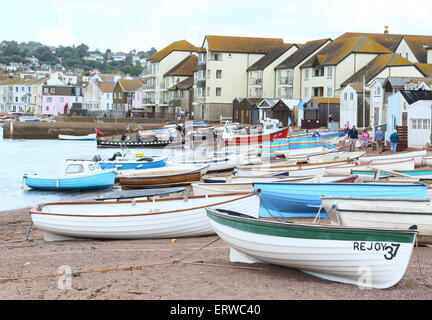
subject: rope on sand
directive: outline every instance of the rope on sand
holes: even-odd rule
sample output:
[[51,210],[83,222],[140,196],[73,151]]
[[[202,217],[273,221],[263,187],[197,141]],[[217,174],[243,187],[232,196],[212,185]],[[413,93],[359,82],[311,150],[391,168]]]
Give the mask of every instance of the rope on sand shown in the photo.
[[[140,270],[145,267],[149,267],[156,266],[174,264],[186,264],[206,266],[221,267],[239,269],[247,269],[256,271],[258,270],[262,270],[262,268],[254,267],[236,266],[232,265],[214,264],[200,262],[184,261],[184,259],[201,250],[215,242],[219,240],[219,237],[210,242],[183,257],[183,258],[170,261],[140,265],[134,265],[123,267],[117,267],[79,271],[80,272],[75,271],[70,274],[70,276],[77,276],[88,273],[102,273],[114,271],[127,271]],[[26,277],[14,277],[8,278],[0,277],[0,282],[12,281],[21,280],[30,280],[34,279],[43,278],[57,277],[61,274],[47,274],[43,275],[38,275]]]

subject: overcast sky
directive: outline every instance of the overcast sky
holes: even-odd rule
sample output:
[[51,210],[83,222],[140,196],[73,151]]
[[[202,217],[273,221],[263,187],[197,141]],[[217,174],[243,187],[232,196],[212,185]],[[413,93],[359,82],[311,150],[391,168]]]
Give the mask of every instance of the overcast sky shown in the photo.
[[345,32],[362,32],[383,33],[385,25],[389,26],[390,33],[432,35],[432,0],[403,1],[399,0],[302,0],[201,0],[197,1],[187,0],[35,0],[0,0],[7,4],[0,21],[0,40],[15,40],[19,42],[38,41],[48,45],[78,45],[84,42],[92,50],[98,49],[104,52],[108,48],[113,51],[148,50],[153,47],[159,50],[174,41],[184,39],[200,47],[205,35],[220,35],[283,38],[286,43],[303,43],[310,40],[328,38],[334,39]]

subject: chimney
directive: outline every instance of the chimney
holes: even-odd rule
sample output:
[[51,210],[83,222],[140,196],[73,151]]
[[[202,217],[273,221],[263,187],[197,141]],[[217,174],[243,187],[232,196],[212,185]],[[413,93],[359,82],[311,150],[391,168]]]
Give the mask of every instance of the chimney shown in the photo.
[[389,26],[383,26],[385,27],[384,34],[388,34],[390,32],[388,30]]

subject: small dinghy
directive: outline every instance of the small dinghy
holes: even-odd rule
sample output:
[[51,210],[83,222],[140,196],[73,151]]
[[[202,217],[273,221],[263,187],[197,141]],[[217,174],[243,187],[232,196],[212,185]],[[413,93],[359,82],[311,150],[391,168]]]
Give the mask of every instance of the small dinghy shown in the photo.
[[96,140],[96,133],[92,134],[84,135],[81,136],[69,135],[61,135],[61,133],[58,137],[59,140],[74,140],[78,141],[87,140],[93,141]]
[[63,202],[42,204],[30,210],[33,225],[44,233],[44,237],[48,241],[82,239],[133,239],[156,238],[191,237],[211,235],[215,233],[207,219],[205,208],[232,209],[254,217],[258,217],[259,205],[259,198],[254,194],[242,193],[227,195],[199,196],[156,199],[148,200],[108,201],[102,202],[98,201],[86,202]]
[[385,289],[393,286],[401,280],[408,266],[417,234],[416,226],[404,230],[344,227],[324,225],[303,224],[288,222],[276,222],[249,217],[233,210],[218,210],[214,208],[207,208],[207,214],[211,225],[219,236],[231,247],[230,259],[232,262],[269,263],[296,269],[317,277],[332,281],[357,285],[364,287]]

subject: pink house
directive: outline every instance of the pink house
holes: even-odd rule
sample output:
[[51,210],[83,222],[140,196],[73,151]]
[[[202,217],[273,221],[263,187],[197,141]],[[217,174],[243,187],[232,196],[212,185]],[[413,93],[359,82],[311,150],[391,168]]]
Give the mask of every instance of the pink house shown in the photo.
[[82,88],[78,86],[56,85],[44,85],[42,90],[42,115],[51,115],[56,116],[60,114],[67,114],[70,110],[72,106],[77,105],[82,105],[83,101]]

